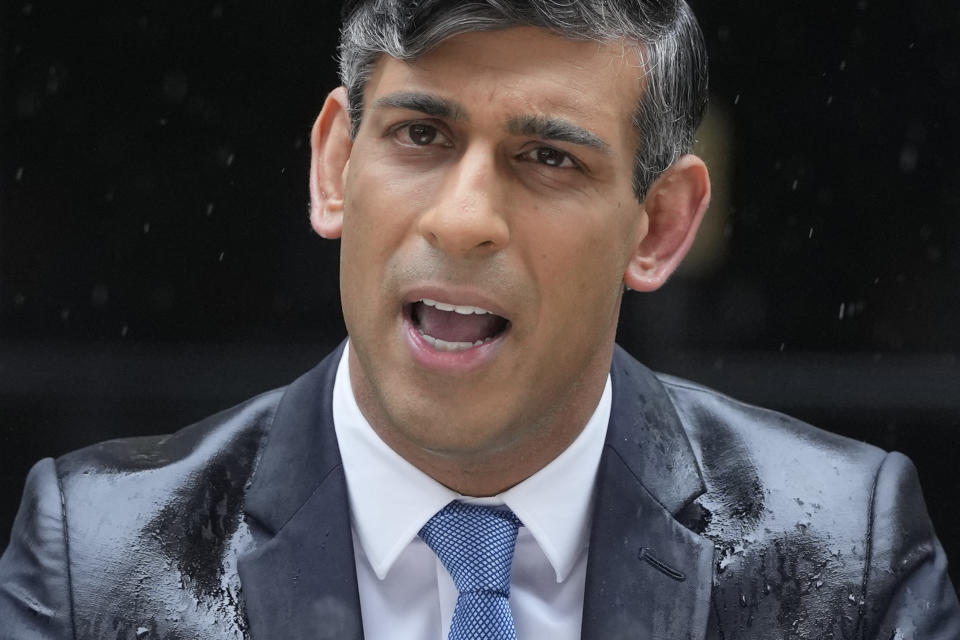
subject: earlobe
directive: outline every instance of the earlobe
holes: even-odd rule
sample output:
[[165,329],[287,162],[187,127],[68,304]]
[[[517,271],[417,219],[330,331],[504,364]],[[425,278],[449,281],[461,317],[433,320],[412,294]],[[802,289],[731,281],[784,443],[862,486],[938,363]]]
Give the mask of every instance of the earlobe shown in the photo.
[[311,227],[322,237],[332,239],[340,237],[343,224],[344,190],[347,171],[352,145],[346,88],[340,86],[329,94],[311,132],[311,142],[310,193],[311,197],[310,214]]
[[711,190],[708,171],[703,161],[695,155],[685,155],[679,159],[658,178],[651,187],[644,203],[645,212],[641,220],[637,236],[639,240],[635,252],[627,266],[624,276],[624,283],[628,288],[639,291],[652,291],[662,286],[679,265],[689,250],[709,203]]

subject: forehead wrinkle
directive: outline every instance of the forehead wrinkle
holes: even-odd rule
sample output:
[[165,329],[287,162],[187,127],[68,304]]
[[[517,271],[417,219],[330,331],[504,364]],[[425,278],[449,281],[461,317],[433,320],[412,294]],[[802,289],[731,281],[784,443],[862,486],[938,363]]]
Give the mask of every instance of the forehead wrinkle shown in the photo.
[[430,93],[415,91],[398,91],[379,98],[375,101],[375,107],[395,108],[420,112],[433,117],[461,121],[469,120],[466,110],[459,102]]

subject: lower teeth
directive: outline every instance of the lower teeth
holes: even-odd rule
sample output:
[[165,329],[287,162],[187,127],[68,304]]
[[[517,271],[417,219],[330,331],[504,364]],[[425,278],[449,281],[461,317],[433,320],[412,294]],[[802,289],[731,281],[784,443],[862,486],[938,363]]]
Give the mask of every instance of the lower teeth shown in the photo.
[[463,351],[473,347],[481,345],[493,339],[488,338],[472,342],[457,342],[447,341],[433,337],[421,331],[419,332],[426,342],[439,351]]

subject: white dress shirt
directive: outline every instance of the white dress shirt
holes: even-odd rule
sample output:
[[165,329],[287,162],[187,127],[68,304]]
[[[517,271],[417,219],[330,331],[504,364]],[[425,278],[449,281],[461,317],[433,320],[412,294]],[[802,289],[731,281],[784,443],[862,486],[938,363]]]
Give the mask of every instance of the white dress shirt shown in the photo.
[[518,535],[511,576],[510,604],[519,640],[577,640],[580,636],[589,534],[595,479],[611,410],[611,384],[608,376],[598,407],[574,442],[547,466],[525,480],[497,496],[482,498],[465,497],[437,482],[398,455],[380,439],[358,409],[350,381],[347,344],[338,368],[333,391],[333,417],[347,483],[364,636],[368,640],[446,640],[458,593],[443,564],[417,534],[426,521],[452,500],[488,505],[507,505],[523,523]]

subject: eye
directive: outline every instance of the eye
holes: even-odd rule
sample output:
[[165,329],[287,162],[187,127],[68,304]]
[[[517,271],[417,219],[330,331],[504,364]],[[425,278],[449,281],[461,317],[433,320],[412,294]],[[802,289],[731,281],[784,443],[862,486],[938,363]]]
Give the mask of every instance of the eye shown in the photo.
[[407,146],[426,146],[430,145],[451,146],[450,142],[447,138],[437,127],[423,123],[410,123],[400,127],[394,131],[394,135],[398,142]]
[[552,147],[538,147],[526,152],[521,156],[524,160],[531,161],[557,168],[572,169],[580,168],[580,164],[568,154]]

